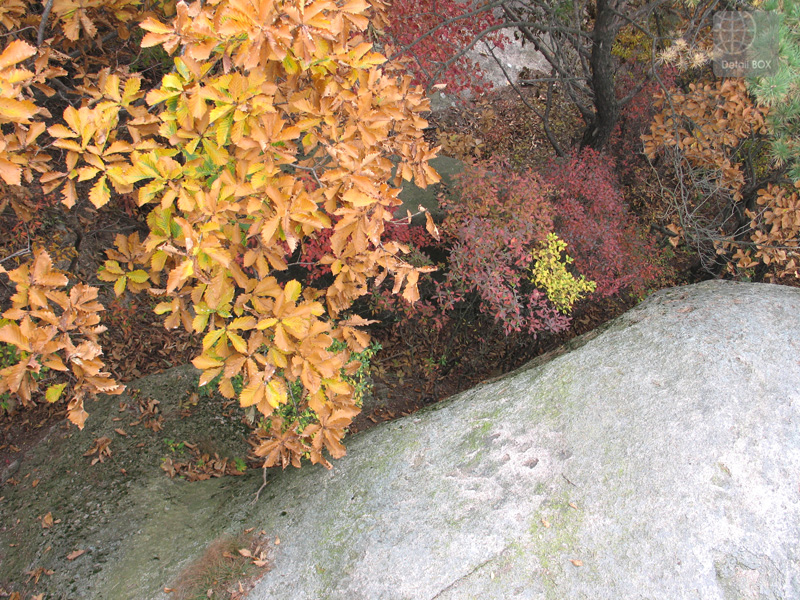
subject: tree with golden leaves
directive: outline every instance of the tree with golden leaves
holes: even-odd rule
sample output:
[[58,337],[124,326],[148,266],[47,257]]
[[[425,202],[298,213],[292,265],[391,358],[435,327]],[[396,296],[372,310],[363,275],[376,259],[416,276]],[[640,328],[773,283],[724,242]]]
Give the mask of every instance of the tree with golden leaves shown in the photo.
[[[367,41],[368,26],[383,23],[382,5],[360,0],[227,0],[176,4],[173,15],[137,12],[134,3],[97,0],[64,13],[62,3],[53,2],[54,23],[41,16],[35,31],[63,30],[35,48],[22,29],[7,38],[0,59],[0,108],[5,144],[0,151],[0,174],[8,187],[38,181],[47,193],[58,192],[65,208],[87,201],[99,209],[123,194],[133,194],[139,206],[147,208],[148,236],[119,235],[98,276],[120,293],[146,291],[160,298],[156,308],[168,328],[182,327],[202,336],[202,353],[192,361],[202,372],[201,385],[217,382],[220,392],[265,419],[256,453],[265,458],[265,466],[295,464],[304,455],[329,467],[323,451],[337,458],[345,453],[340,439],[359,409],[345,371],[350,354],[367,346],[364,321],[345,312],[372,284],[393,277],[394,291],[415,302],[420,271],[402,259],[408,247],[383,240],[384,227],[398,205],[399,181],[412,179],[424,186],[439,179],[428,163],[435,153],[422,138],[427,99]],[[78,285],[63,293],[67,281],[40,251],[33,262],[8,273],[18,290],[0,333],[0,340],[22,350],[26,367],[0,371],[0,388],[29,397],[34,385],[19,383],[18,371],[35,372],[43,365],[71,366],[69,418],[81,427],[86,417],[74,365],[98,360],[100,350],[90,338],[100,327],[91,315],[71,325],[86,341],[47,346],[50,334],[68,336],[59,323],[77,310],[97,315],[97,289]],[[86,72],[77,87],[81,100],[54,119],[42,98],[62,85],[64,55],[53,46],[60,40],[96,39],[103,27],[116,36],[138,17],[143,31],[142,48],[161,47],[172,59],[172,67],[155,86],[127,68],[107,66]],[[304,243],[329,230],[332,250],[321,259],[335,275],[327,289],[308,288],[286,274]],[[119,390],[103,373],[101,363],[83,378],[91,393]],[[305,419],[283,419],[281,408],[291,404]],[[12,27],[25,13],[17,12],[5,14]]]

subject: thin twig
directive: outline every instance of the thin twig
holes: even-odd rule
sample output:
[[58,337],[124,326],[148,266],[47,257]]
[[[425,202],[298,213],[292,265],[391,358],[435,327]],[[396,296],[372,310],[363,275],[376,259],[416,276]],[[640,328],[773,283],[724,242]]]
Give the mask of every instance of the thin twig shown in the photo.
[[53,4],[53,0],[47,0],[46,4],[45,4],[40,25],[39,26],[37,37],[37,46],[41,47],[43,43],[46,29],[49,17]]
[[24,256],[32,253],[29,245],[26,249],[19,250],[8,256],[4,258],[0,259],[0,263],[16,258],[20,256]]
[[263,482],[262,484],[256,493],[252,503],[254,506],[258,502],[260,494],[267,484],[266,477],[266,467],[262,466],[262,470]]

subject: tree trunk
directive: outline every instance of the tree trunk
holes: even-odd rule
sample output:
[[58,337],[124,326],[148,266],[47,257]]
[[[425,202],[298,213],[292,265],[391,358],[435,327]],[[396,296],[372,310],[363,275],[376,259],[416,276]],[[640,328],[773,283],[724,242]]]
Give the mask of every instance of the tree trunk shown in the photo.
[[593,121],[588,123],[581,142],[581,147],[589,147],[600,151],[608,142],[619,119],[619,107],[616,95],[614,77],[615,73],[612,49],[620,25],[616,13],[618,1],[614,0],[597,0],[597,14],[593,34],[592,52],[590,57],[591,83],[595,112]]

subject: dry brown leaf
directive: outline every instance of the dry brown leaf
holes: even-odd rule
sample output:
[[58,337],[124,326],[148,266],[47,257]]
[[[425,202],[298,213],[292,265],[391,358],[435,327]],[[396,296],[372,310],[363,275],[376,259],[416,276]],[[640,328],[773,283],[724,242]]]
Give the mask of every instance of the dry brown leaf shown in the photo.
[[85,548],[84,549],[76,550],[72,552],[67,556],[67,561],[71,561],[77,558],[86,552]]
[[51,512],[49,512],[43,517],[42,518],[42,528],[47,529],[52,527],[54,523],[54,520]]
[[583,566],[583,562],[581,560],[577,559],[570,559],[570,561],[574,566],[579,567]]

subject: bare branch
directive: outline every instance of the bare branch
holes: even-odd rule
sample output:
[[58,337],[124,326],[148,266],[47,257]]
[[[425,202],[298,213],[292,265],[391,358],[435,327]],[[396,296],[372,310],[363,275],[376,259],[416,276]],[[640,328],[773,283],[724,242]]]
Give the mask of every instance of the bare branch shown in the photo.
[[37,46],[41,47],[43,43],[49,17],[53,4],[53,0],[47,0],[42,15],[41,22],[39,26],[37,37]]

